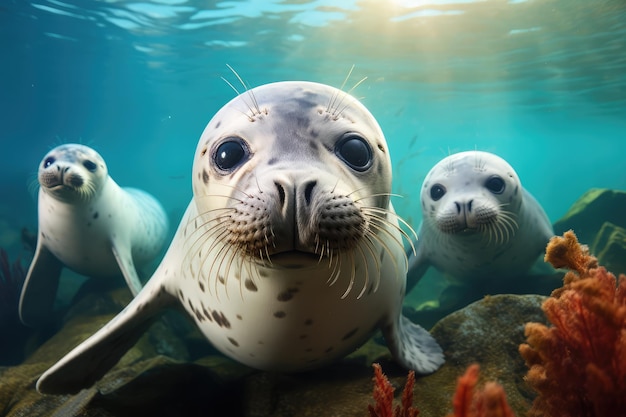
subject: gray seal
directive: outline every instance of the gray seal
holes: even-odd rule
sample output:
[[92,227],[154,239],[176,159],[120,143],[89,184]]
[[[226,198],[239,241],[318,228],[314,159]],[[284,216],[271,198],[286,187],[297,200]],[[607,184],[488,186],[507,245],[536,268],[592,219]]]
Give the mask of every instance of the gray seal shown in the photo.
[[394,358],[402,365],[422,373],[434,372],[444,361],[441,349],[427,331],[401,315],[406,281],[407,261],[403,246],[403,236],[390,200],[392,173],[388,147],[377,121],[359,101],[338,89],[322,84],[292,81],[269,84],[252,89],[229,102],[208,123],[197,145],[192,172],[193,197],[163,261],[141,292],[121,313],[42,375],[36,386],[41,393],[73,393],[96,382],[136,342],[150,321],[165,308],[179,306],[185,309],[208,340],[221,352],[239,362],[261,370],[291,372],[315,368],[347,355],[366,341],[376,329],[381,329]]
[[32,326],[42,325],[50,318],[62,269],[66,267],[80,274],[101,279],[112,279],[122,274],[133,294],[138,294],[142,286],[136,269],[152,261],[160,254],[167,238],[168,228],[167,216],[159,202],[146,192],[133,188],[122,188],[110,177],[104,159],[92,148],[79,144],[66,144],[56,147],[47,153],[39,165],[38,174],[39,189],[38,198],[38,232],[36,250],[25,279],[19,303],[19,314],[23,323]]
[[419,240],[415,243],[416,253],[410,255],[408,279],[409,290],[416,284],[430,266],[444,272],[451,282],[461,284],[468,287],[488,285],[490,280],[523,275],[533,266],[543,252],[549,240],[554,234],[551,224],[543,208],[529,192],[523,188],[517,173],[505,160],[495,154],[479,151],[468,151],[450,155],[436,164],[424,179],[420,195],[423,217],[418,233]]

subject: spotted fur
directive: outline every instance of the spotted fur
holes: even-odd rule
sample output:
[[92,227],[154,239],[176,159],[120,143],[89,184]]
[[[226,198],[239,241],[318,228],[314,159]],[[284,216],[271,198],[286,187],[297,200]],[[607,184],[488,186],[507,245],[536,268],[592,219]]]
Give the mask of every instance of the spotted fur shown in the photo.
[[86,276],[107,279],[123,275],[131,291],[136,295],[142,288],[136,269],[155,259],[161,253],[168,231],[168,220],[160,203],[146,192],[137,189],[119,187],[109,175],[105,161],[96,151],[86,146],[77,144],[64,144],[53,149],[45,155],[39,167],[38,178],[40,186],[38,198],[38,237],[36,251],[25,280],[21,295],[19,309],[21,319],[25,324],[33,326],[41,325],[51,318],[52,309],[61,271],[64,266]]
[[[425,330],[401,317],[407,261],[403,249],[404,236],[390,202],[391,164],[384,136],[373,116],[353,96],[328,86],[306,82],[283,82],[265,85],[243,93],[222,108],[207,125],[199,141],[194,160],[192,186],[194,194],[171,245],[159,268],[136,299],[108,325],[75,349],[44,374],[36,384],[41,392],[68,393],[90,385],[103,375],[132,343],[127,342],[119,348],[110,344],[118,335],[127,334],[127,340],[136,340],[143,324],[166,307],[180,304],[210,342],[225,355],[257,369],[292,372],[314,368],[342,357],[363,344],[377,328],[382,328],[394,357],[403,365],[422,373],[434,372],[444,360],[440,347]],[[138,312],[139,302],[147,307]]]

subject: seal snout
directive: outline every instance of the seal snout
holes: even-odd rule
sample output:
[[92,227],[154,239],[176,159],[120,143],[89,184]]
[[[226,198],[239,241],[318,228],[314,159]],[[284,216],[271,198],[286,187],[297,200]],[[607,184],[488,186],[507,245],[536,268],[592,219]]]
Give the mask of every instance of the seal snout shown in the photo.
[[265,186],[258,186],[258,192],[250,193],[235,206],[228,225],[228,240],[250,256],[257,258],[265,258],[284,253],[295,252],[318,255],[329,255],[331,251],[355,248],[366,233],[366,220],[360,209],[352,198],[333,188],[325,188],[317,178],[298,178],[277,176]]
[[476,228],[476,221],[473,211],[472,213],[474,199],[470,199],[469,201],[455,201],[454,204],[455,205],[458,218],[458,226],[459,230],[472,229]]
[[84,180],[81,175],[70,170],[71,166],[68,165],[56,164],[54,169],[48,169],[42,172],[39,176],[39,181],[41,185],[48,188],[52,188],[64,185],[73,188],[79,188],[84,184]]

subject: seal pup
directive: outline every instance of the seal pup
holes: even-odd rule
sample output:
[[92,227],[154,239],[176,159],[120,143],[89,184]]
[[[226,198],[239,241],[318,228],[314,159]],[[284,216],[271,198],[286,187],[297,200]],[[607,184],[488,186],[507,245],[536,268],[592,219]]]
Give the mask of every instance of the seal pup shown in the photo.
[[424,179],[420,195],[423,217],[418,233],[419,238],[415,245],[415,253],[409,255],[408,291],[415,285],[430,266],[447,274],[452,282],[468,287],[496,284],[491,280],[509,276],[520,276],[527,273],[543,252],[549,240],[554,234],[551,224],[544,210],[532,195],[523,188],[516,172],[505,160],[494,154],[480,151],[468,151],[454,154],[443,159],[431,169]]
[[200,138],[194,157],[192,176],[193,197],[162,262],[138,296],[116,317],[45,372],[36,383],[39,392],[55,394],[73,393],[98,381],[135,342],[157,314],[167,307],[182,306],[210,342],[227,356],[256,369],[284,372],[301,371],[321,366],[352,352],[380,328],[395,359],[404,366],[422,373],[434,372],[444,361],[441,349],[427,331],[402,316],[401,311],[405,291],[407,262],[403,247],[403,236],[390,200],[392,174],[388,147],[377,121],[358,100],[336,88],[312,82],[288,81],[262,85],[237,96],[214,115]]
[[90,277],[107,278],[123,275],[134,296],[143,288],[135,268],[154,260],[162,251],[168,232],[168,222],[166,214],[159,202],[146,192],[132,188],[122,188],[110,177],[104,159],[94,150],[82,144],[63,144],[53,149],[45,155],[38,169],[38,232],[35,253],[26,276],[19,303],[20,320],[28,326],[38,326],[50,318],[63,266]]

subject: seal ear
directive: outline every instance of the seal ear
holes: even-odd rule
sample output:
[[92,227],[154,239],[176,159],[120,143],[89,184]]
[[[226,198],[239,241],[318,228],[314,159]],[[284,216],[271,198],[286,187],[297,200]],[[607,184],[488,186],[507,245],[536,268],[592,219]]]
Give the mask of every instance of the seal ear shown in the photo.
[[80,344],[44,373],[37,382],[36,387],[40,393],[61,395],[62,394],[74,394],[82,389],[90,387],[115,365],[121,358],[140,338],[163,308],[173,303],[175,298],[165,292],[157,279],[149,282],[131,302],[127,307],[97,332]]
[[40,326],[50,319],[52,312],[61,273],[63,265],[49,249],[38,239],[35,253],[23,285],[19,302],[19,316],[23,324],[34,327]]

